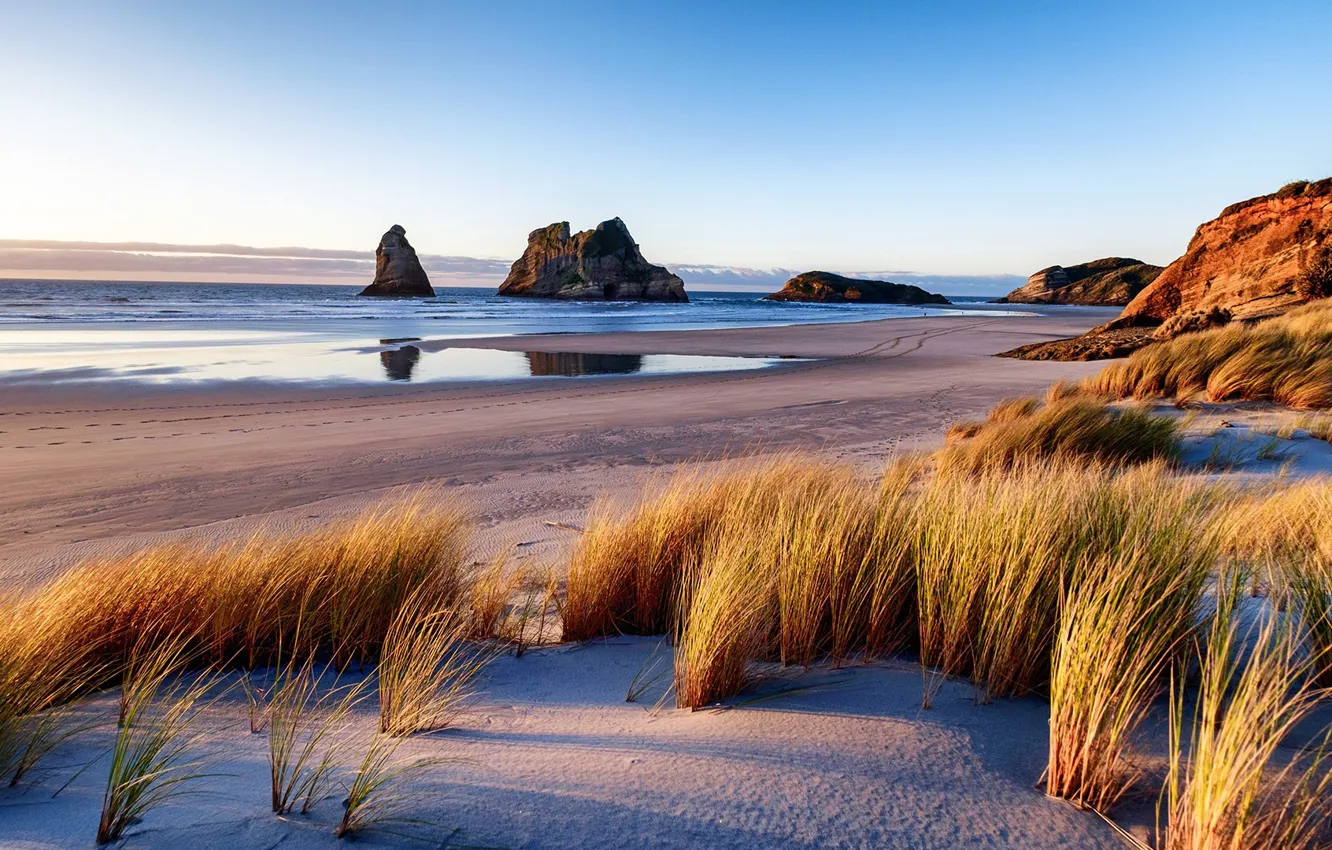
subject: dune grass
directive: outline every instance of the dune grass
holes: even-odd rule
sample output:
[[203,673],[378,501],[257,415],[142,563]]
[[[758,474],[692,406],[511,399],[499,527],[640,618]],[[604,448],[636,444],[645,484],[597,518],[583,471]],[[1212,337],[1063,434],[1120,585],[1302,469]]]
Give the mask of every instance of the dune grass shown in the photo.
[[707,562],[690,571],[680,593],[688,599],[680,606],[688,613],[681,618],[676,640],[674,687],[677,705],[683,708],[698,708],[733,696],[755,681],[749,663],[768,654],[772,639],[770,630],[772,619],[767,609],[773,602],[775,575],[762,561],[759,542],[751,538],[732,538],[710,553]]
[[[273,663],[281,648],[290,653],[322,653],[342,663],[376,658],[393,617],[409,595],[424,594],[442,606],[455,603],[463,593],[463,560],[470,528],[463,512],[451,505],[431,506],[426,493],[388,499],[357,517],[319,531],[297,535],[261,533],[242,543],[212,548],[166,545],[76,568],[36,592],[5,607],[6,631],[42,635],[41,665],[72,671],[66,678],[78,680],[77,670],[88,666],[117,676],[137,644],[181,635],[190,635],[190,654],[212,665],[255,667]],[[22,663],[17,652],[0,649],[0,669]],[[304,647],[282,646],[283,636],[300,633]]]
[[1159,460],[1176,461],[1180,452],[1178,425],[1175,419],[1153,415],[1145,409],[1113,407],[1097,399],[1054,392],[1044,405],[1035,398],[1013,399],[995,407],[984,422],[962,423],[949,429],[948,444],[935,455],[941,471],[975,473],[986,470],[1010,468],[1017,464],[1048,458],[1082,458],[1099,463],[1128,465]]
[[1139,350],[1122,362],[1112,363],[1082,386],[1092,393],[1113,398],[1184,398],[1203,395],[1210,401],[1270,401],[1301,409],[1323,409],[1332,407],[1332,301],[1320,300],[1252,325],[1231,324],[1221,328],[1187,334]]
[[[463,565],[471,526],[463,511],[428,491],[385,499],[359,515],[318,531],[295,535],[260,532],[244,542],[216,547],[164,544],[121,557],[83,564],[36,591],[0,600],[0,778],[16,785],[49,751],[80,728],[65,706],[82,694],[121,680],[154,679],[134,666],[158,658],[155,646],[176,647],[193,666],[256,668],[294,658],[331,658],[338,666],[378,658],[391,623],[408,597],[439,608],[462,605],[470,579]],[[267,709],[256,691],[252,710],[252,731],[264,725]],[[121,726],[133,706],[136,692],[126,689],[119,708]]]
[[[30,621],[16,616],[17,602],[0,608],[0,781],[12,787],[22,782],[48,753],[84,727],[66,707],[76,697],[91,690],[105,680],[107,671],[90,647],[61,645],[66,625],[56,620],[45,618]],[[53,646],[64,651],[52,652]]]
[[378,667],[379,733],[395,737],[447,728],[463,710],[473,694],[475,679],[494,656],[494,646],[467,642],[473,627],[471,612],[459,604],[441,609],[428,597],[413,597],[406,602],[388,629]]
[[1309,662],[1291,625],[1270,614],[1242,633],[1237,616],[1243,580],[1232,578],[1219,589],[1217,610],[1206,644],[1192,723],[1186,724],[1184,687],[1176,687],[1172,696],[1169,774],[1164,794],[1168,812],[1163,847],[1167,850],[1212,850],[1219,847],[1240,850],[1308,850],[1326,846],[1329,812],[1326,796],[1332,784],[1332,771],[1327,770],[1327,738],[1282,765],[1277,752],[1315,708],[1321,695],[1307,677]]
[[728,519],[762,514],[770,503],[768,494],[788,472],[798,474],[799,460],[783,459],[760,463],[748,471],[725,473],[691,470],[677,474],[663,485],[654,482],[637,504],[623,511],[606,504],[597,505],[570,561],[563,610],[563,640],[574,641],[612,634],[664,634],[676,628],[676,610],[687,565],[695,564]]
[[1106,813],[1140,777],[1132,764],[1133,736],[1157,695],[1172,661],[1188,648],[1199,621],[1201,599],[1223,543],[1216,518],[1223,502],[1213,488],[1165,477],[1138,474],[1132,487],[1120,488],[1117,495],[1127,501],[1114,546],[1076,569],[1077,579],[1062,591],[1049,690],[1051,712],[1046,792]]
[[[1160,462],[1132,470],[1090,462],[1085,456],[1059,456],[962,474],[953,466],[932,471],[920,461],[894,463],[876,489],[849,469],[791,455],[723,477],[726,498],[719,506],[698,478],[649,496],[617,524],[602,518],[573,559],[582,606],[604,630],[616,623],[670,622],[677,642],[675,696],[680,706],[695,707],[732,696],[753,682],[752,663],[769,660],[797,666],[918,649],[923,664],[944,674],[970,676],[981,701],[1047,688],[1062,606],[1091,562],[1120,563],[1123,570],[1184,570],[1191,579],[1176,589],[1184,601],[1197,587],[1197,567],[1213,550],[1206,534],[1216,503],[1216,488],[1183,484]],[[677,588],[673,607],[634,589],[645,574]],[[1011,407],[1008,421],[1021,421],[1033,407]],[[660,547],[662,539],[691,540],[688,546]],[[645,599],[654,611],[640,616],[634,601]],[[699,530],[699,516],[708,515],[707,532]]]
[[177,678],[190,662],[189,641],[183,636],[165,636],[158,643],[137,643],[130,676],[121,685],[126,696],[111,756],[111,762],[96,838],[98,845],[119,840],[129,826],[141,820],[148,811],[187,792],[186,786],[205,775],[197,762],[191,760],[190,751],[201,738],[191,730],[217,680],[207,672],[191,680]]
[[1230,550],[1256,568],[1261,579],[1271,590],[1277,604],[1288,607],[1295,614],[1306,650],[1310,654],[1314,679],[1322,687],[1332,687],[1332,480],[1314,479],[1255,494],[1237,506],[1228,529]]
[[344,804],[343,815],[335,829],[335,835],[339,839],[357,836],[378,825],[402,821],[416,823],[404,815],[406,797],[401,786],[429,769],[454,760],[441,758],[427,758],[411,760],[397,760],[395,756],[403,738],[377,734],[370,739],[364,756],[355,771]]
[[329,792],[348,747],[346,739],[350,713],[363,698],[368,680],[320,693],[321,675],[316,674],[314,660],[307,658],[303,663],[292,661],[280,669],[277,679],[269,691],[268,710],[268,733],[271,805],[273,812],[281,816],[298,808],[305,815]]
[[1195,488],[1179,481],[1160,463],[1129,470],[1095,465],[1078,458],[1057,457],[1046,463],[1027,463],[1007,472],[991,471],[976,475],[940,474],[929,480],[918,495],[918,538],[913,556],[916,567],[921,662],[948,675],[969,675],[981,701],[1043,689],[1048,681],[1063,599],[1072,598],[1091,565],[1125,558],[1142,546],[1150,560],[1129,559],[1143,567],[1170,569],[1180,561],[1175,552],[1199,546],[1214,507],[1215,488]]

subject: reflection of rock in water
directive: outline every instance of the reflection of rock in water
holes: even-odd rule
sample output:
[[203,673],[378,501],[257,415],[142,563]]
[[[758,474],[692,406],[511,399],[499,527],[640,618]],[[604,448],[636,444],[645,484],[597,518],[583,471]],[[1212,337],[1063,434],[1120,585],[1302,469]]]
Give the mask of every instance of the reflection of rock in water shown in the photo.
[[638,372],[642,367],[642,356],[630,354],[607,354],[526,352],[532,376],[574,376],[598,374],[624,374]]
[[380,352],[380,358],[387,374],[388,379],[392,381],[410,381],[413,369],[420,357],[420,348],[408,345],[396,350]]

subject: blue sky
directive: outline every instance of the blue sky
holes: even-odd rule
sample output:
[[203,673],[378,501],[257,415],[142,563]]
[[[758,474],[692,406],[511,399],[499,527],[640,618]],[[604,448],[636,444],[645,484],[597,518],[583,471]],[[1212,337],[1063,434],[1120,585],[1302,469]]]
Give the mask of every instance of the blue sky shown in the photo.
[[1332,3],[959,3],[580,3],[81,3],[0,1],[0,239],[58,239],[371,250],[388,225],[401,222],[422,253],[510,259],[522,251],[527,231],[560,219],[582,229],[619,214],[654,262],[912,272],[940,275],[1028,274],[1039,267],[1115,254],[1164,263],[1181,254],[1194,228],[1231,202],[1332,173]]

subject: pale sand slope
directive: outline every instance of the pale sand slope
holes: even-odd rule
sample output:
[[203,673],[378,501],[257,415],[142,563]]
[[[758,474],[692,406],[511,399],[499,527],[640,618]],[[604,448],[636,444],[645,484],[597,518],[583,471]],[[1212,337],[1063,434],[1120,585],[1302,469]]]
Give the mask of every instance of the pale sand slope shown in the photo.
[[387,487],[416,482],[448,483],[481,514],[488,549],[523,542],[533,557],[549,557],[569,536],[540,524],[544,518],[580,523],[597,495],[636,492],[653,467],[751,449],[810,448],[868,465],[878,465],[895,450],[935,443],[951,421],[981,412],[1004,396],[1041,391],[1055,379],[1088,375],[1097,365],[1024,362],[989,356],[1022,343],[1076,334],[1104,319],[1103,310],[1063,310],[1049,316],[900,319],[847,324],[682,332],[537,336],[461,341],[460,345],[530,350],[624,353],[791,355],[824,359],[753,371],[679,376],[554,379],[422,387],[286,388],[257,385],[202,389],[110,387],[5,388],[0,393],[0,585],[28,585],[89,554],[148,542],[153,534],[180,529],[217,538],[265,523],[287,527],[316,523],[359,507]]
[[[625,688],[658,644],[654,638],[623,639],[542,650],[492,663],[475,710],[453,730],[412,738],[398,753],[404,758],[464,758],[471,763],[438,765],[411,781],[401,814],[433,826],[396,824],[366,837],[365,846],[553,848],[973,848],[1123,848],[1109,825],[1033,789],[1043,767],[1048,708],[1037,700],[1009,700],[977,707],[967,686],[948,682],[929,711],[920,711],[921,674],[905,665],[860,666],[808,674],[799,683],[821,687],[723,711],[649,710],[661,691],[650,692],[645,705],[625,703]],[[125,848],[271,848],[332,848],[343,787],[307,816],[280,820],[268,810],[267,737],[249,733],[244,707],[233,697],[209,713],[201,755],[216,761],[205,768],[225,775],[199,781],[197,793],[152,812],[133,830]],[[0,790],[0,846],[28,848],[92,846],[107,768],[103,758],[51,799],[81,764],[111,744],[115,698],[108,696],[89,706],[112,722],[52,757],[41,785],[24,790]],[[374,728],[372,715],[355,718],[361,735]],[[428,840],[407,843],[400,829]]]

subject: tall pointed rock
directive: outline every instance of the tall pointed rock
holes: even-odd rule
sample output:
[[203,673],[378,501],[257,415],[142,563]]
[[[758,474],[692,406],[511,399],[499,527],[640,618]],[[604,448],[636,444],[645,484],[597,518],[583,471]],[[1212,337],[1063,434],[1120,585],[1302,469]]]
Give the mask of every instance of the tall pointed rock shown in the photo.
[[434,297],[435,293],[414,249],[407,240],[403,226],[395,224],[383,236],[376,250],[376,270],[374,282],[358,294],[364,296],[413,297]]

